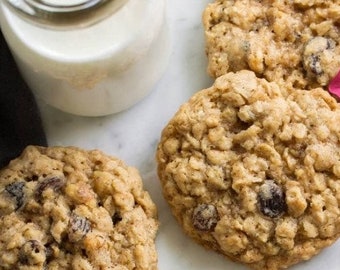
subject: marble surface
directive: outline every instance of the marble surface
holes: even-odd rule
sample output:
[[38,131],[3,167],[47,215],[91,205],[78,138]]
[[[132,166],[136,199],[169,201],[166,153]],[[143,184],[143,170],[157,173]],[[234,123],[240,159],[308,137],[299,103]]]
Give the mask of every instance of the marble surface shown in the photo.
[[[138,168],[144,180],[145,186],[158,206],[161,225],[157,239],[157,247],[159,254],[159,270],[166,270],[183,269],[246,270],[244,266],[231,262],[223,257],[199,246],[185,236],[172,216],[168,207],[162,196],[159,182],[156,174],[155,151],[162,129],[180,106],[184,102],[195,92],[211,85],[212,81],[206,73],[206,57],[204,51],[204,38],[201,20],[202,11],[209,0],[169,0],[167,8],[167,15],[172,38],[172,49],[170,61],[164,75],[154,88],[150,95],[132,108],[118,114],[96,118],[89,118],[70,115],[56,110],[42,103],[39,104],[43,121],[47,134],[49,145],[78,146],[87,149],[96,148],[122,159],[128,164]],[[331,247],[326,249],[319,255],[308,262],[290,268],[296,270],[312,270],[321,269],[340,270],[339,242]]]

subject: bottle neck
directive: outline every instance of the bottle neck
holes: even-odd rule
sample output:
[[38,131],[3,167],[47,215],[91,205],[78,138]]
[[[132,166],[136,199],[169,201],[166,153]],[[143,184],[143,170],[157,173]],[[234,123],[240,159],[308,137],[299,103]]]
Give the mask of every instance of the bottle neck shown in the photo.
[[104,19],[112,14],[125,4],[129,0],[5,0],[4,2],[19,16],[39,26],[56,29],[70,29],[86,27],[96,23]]

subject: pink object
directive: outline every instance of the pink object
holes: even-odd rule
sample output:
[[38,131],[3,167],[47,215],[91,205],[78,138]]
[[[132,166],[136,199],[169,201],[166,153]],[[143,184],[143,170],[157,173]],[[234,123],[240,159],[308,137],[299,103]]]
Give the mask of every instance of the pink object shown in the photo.
[[334,95],[338,98],[340,98],[340,70],[335,77],[330,81],[328,89],[330,93]]

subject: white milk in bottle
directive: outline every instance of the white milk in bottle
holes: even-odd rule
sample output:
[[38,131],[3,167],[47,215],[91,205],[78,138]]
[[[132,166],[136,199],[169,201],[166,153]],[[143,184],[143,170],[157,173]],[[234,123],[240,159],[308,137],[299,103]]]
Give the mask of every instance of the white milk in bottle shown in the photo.
[[31,0],[5,0],[0,2],[0,26],[17,64],[25,80],[36,96],[52,106],[69,113],[86,116],[100,116],[118,112],[130,107],[139,101],[151,91],[165,69],[170,51],[170,47],[165,16],[165,0],[47,0],[43,1]]

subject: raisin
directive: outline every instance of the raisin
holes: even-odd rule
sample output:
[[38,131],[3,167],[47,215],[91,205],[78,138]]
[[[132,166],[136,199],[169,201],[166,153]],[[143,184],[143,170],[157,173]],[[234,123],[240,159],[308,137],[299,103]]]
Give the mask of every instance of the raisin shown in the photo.
[[327,51],[334,50],[336,44],[334,40],[325,38],[326,37],[316,37],[310,40],[309,40],[305,47],[304,52],[304,66],[308,73],[309,72],[310,72],[315,75],[318,76],[322,75],[324,73],[323,68],[321,63],[321,59],[325,53]]
[[203,231],[213,231],[219,219],[217,211],[214,205],[208,204],[200,204],[194,209],[192,217],[193,225],[196,229]]
[[46,251],[44,246],[40,241],[34,240],[28,240],[28,241],[24,243],[19,252],[19,260],[21,264],[26,265],[44,265],[46,258]]
[[310,66],[309,64],[310,69],[313,73],[317,75],[321,75],[323,72],[320,60],[320,55],[312,54],[310,57]]
[[76,214],[72,213],[72,214],[69,221],[69,225],[68,236],[70,241],[72,242],[76,242],[81,240],[91,229],[91,224],[89,220],[85,217],[80,216]]
[[266,216],[273,218],[277,217],[284,213],[287,209],[287,206],[285,200],[285,194],[280,186],[276,184],[273,180],[266,180],[265,183],[260,186],[259,194],[258,198],[260,211]]
[[25,185],[25,183],[23,182],[15,182],[10,184],[5,187],[6,192],[12,197],[15,198],[16,204],[16,210],[20,208],[23,205],[24,201],[24,193],[23,189]]
[[66,179],[55,176],[55,177],[46,178],[41,182],[39,183],[35,194],[36,198],[36,199],[40,199],[43,192],[48,189],[50,188],[53,189],[54,192],[59,192],[65,184],[65,180]]
[[113,225],[115,225],[121,221],[122,219],[122,218],[120,214],[116,212],[112,217]]
[[54,258],[54,253],[53,246],[50,244],[46,244],[48,245],[45,245],[46,258],[48,262],[49,261],[53,258]]

